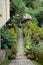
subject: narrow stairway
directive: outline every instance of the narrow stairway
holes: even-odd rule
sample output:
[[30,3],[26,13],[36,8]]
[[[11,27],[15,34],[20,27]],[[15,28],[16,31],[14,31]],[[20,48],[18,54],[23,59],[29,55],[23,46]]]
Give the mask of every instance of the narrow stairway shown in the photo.
[[32,65],[34,64],[30,61],[32,60],[27,59],[24,55],[24,50],[23,39],[22,28],[19,30],[18,37],[18,51],[16,59],[11,61],[12,62],[8,65]]

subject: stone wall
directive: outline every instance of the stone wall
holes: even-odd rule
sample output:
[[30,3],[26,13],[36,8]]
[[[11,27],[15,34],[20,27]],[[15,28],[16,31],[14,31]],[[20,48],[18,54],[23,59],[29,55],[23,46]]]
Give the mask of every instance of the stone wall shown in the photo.
[[0,50],[1,48],[1,29],[0,31]]
[[0,30],[10,18],[10,0],[0,0]]
[[6,54],[5,50],[0,50],[0,64],[5,58]]

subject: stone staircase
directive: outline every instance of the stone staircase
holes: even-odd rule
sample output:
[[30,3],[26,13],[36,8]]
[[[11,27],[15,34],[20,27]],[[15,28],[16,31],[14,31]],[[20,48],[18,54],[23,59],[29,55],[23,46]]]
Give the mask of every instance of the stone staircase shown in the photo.
[[20,28],[19,32],[18,36],[19,34],[18,39],[18,51],[16,59],[11,61],[12,62],[8,65],[32,65],[34,64],[30,61],[32,60],[27,59],[24,55],[24,46],[23,43],[24,45],[23,40],[22,28],[21,30]]

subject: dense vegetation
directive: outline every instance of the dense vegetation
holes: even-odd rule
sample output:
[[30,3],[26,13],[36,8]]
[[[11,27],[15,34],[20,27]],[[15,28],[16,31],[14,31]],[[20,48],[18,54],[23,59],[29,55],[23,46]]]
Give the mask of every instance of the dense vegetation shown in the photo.
[[[29,57],[29,55],[28,54],[33,54],[34,55],[36,51],[36,53],[42,53],[43,54],[43,31],[42,28],[38,27],[38,25],[36,23],[33,23],[28,21],[25,24],[23,24],[23,34],[24,34],[24,46],[25,46],[25,52],[26,52],[27,57]],[[34,59],[34,56],[32,57]],[[30,55],[30,57],[32,56]],[[25,26],[24,25],[25,25]],[[30,52],[29,52],[30,51]],[[37,54],[36,54],[37,55]],[[36,56],[37,57],[37,56]],[[43,58],[42,59],[43,59]]]
[[23,25],[23,29],[24,41],[24,49],[25,47],[24,51],[25,49],[25,53],[27,57],[27,58],[34,59],[39,58],[37,60],[41,61],[42,63],[43,59],[43,0],[10,0],[10,14],[11,18],[10,19],[6,24],[1,30],[2,45],[1,48],[4,49],[10,49],[10,51],[7,51],[9,50],[6,51],[11,53],[7,55],[12,57],[8,57],[11,58],[15,58],[15,56],[17,52],[17,43],[18,33],[19,23],[23,21],[24,19],[23,20],[23,15],[26,13],[30,14],[32,18],[30,22],[28,19],[25,23],[23,23],[22,27]]
[[[41,61],[43,60],[43,56],[42,57],[43,54],[43,6],[42,3],[43,5],[43,0],[27,0],[29,1],[25,0],[17,0],[19,1],[15,0],[17,1],[13,0],[13,2],[14,6],[18,7],[15,9],[15,15],[16,13],[20,15],[21,19],[22,18],[24,13],[26,13],[30,14],[32,18],[31,23],[28,23],[29,21],[27,23],[23,24],[23,32],[25,37],[24,37],[25,51],[28,56],[29,57],[31,57],[31,56],[28,55],[30,53],[31,55],[31,53],[32,52],[34,51],[32,50],[37,51],[36,53],[35,52],[33,53],[32,53],[32,56],[33,60],[34,58],[34,56],[33,55],[34,53],[36,58],[37,56],[39,59],[40,60],[41,57],[42,60]],[[28,49],[30,49],[31,52],[28,51],[30,50]],[[38,54],[37,53],[39,53],[39,54],[38,56]],[[40,53],[42,53],[42,56],[41,54]],[[39,57],[39,56],[40,55],[40,58]]]
[[[36,19],[37,21],[38,19],[38,23],[41,27],[40,23],[40,19],[41,19],[41,23],[43,23],[42,21],[43,19],[42,15],[43,17],[43,7],[42,3],[43,5],[43,0],[37,0],[39,1],[35,0],[27,0],[29,1],[25,0],[20,0],[16,1],[18,0],[14,1],[16,0],[11,0],[11,14],[13,10],[13,13],[18,14],[19,14],[21,18],[25,12],[26,13],[32,14],[31,15],[33,19],[32,20],[36,22],[37,22]],[[13,14],[13,15],[14,15],[15,14]],[[40,16],[41,14],[41,17]]]
[[[8,54],[8,58],[10,59],[11,58],[15,58],[16,57],[17,49],[17,45],[18,33],[18,29],[16,25],[15,23],[14,25],[14,20],[12,19],[7,22],[9,23],[5,23],[7,24],[1,29],[1,41],[2,39],[1,44],[1,48],[6,50]],[[9,52],[10,52],[10,53],[9,54]]]

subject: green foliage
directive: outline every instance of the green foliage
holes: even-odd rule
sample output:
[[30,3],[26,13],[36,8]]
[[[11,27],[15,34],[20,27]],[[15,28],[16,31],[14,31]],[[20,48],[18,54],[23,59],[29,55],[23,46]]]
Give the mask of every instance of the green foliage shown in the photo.
[[16,56],[17,50],[17,44],[18,43],[12,45],[12,54],[13,52]]
[[33,8],[37,8],[41,6],[41,0],[36,1],[38,0],[23,0],[26,6],[29,7]]
[[41,6],[41,0],[34,0],[33,3],[33,8],[37,8]]
[[[22,19],[24,13],[28,13],[32,15],[32,21],[34,21],[37,22],[37,20],[38,20],[39,23],[39,20],[37,19],[37,17],[35,17],[36,15],[40,14],[40,11],[41,13],[43,12],[43,6],[42,3],[43,3],[43,1],[42,0],[39,0],[37,1],[37,0],[18,0],[18,1],[17,0],[11,0],[11,7],[10,10],[11,10],[11,17],[13,17],[15,14],[19,14]],[[40,18],[39,18],[40,19]],[[17,20],[17,19],[16,20]]]
[[36,45],[34,43],[34,51],[36,51],[37,53],[37,51],[41,53],[43,53],[43,43],[42,45],[43,42],[42,41],[38,41],[40,42]]
[[33,60],[34,60],[34,55],[28,55],[27,58]]
[[34,60],[32,60],[33,64],[36,65],[42,65],[42,64]]
[[[12,6],[11,4],[11,9],[13,4],[13,7],[17,7],[15,9],[15,13],[17,13],[21,15],[22,17],[25,7],[25,5],[23,1],[21,0],[16,1],[18,0],[11,0]],[[14,9],[13,10],[14,12]]]
[[16,26],[15,25],[15,29],[13,28],[8,29],[7,27],[3,27],[1,30],[1,32],[2,34],[1,33],[2,39],[2,48],[7,48],[11,47],[13,43],[17,43],[17,30],[18,30]]
[[27,37],[26,37],[24,41],[25,47],[27,50],[34,48],[33,47],[31,41],[29,41]]
[[[41,28],[35,23],[33,23],[28,21],[24,24],[23,31],[24,33],[23,34],[25,35],[24,40],[25,52],[27,56],[27,58],[31,58],[29,59],[35,58],[32,56],[34,56],[32,51],[36,51],[42,53],[43,51],[43,42],[39,42],[42,40],[43,40],[43,32],[42,28]],[[31,52],[31,57],[30,55]],[[26,33],[26,31],[27,31],[27,32]]]
[[7,56],[5,59],[0,65],[7,65],[12,61],[8,59],[8,58]]
[[8,29],[9,34],[11,37],[10,38],[12,41],[13,44],[13,41],[16,42],[17,36],[17,35],[12,27],[10,30]]
[[25,54],[27,57],[27,58],[32,59],[34,59],[34,56],[32,51],[33,47],[33,45],[29,37],[28,36],[24,38],[24,44],[25,50],[24,48]]
[[[7,25],[1,29],[1,32],[2,34],[1,34],[1,37],[2,37],[2,47],[5,48],[5,49],[9,47],[11,47],[13,49],[12,52],[14,52],[14,54],[13,53],[11,54],[12,57],[15,57],[15,55],[13,55],[17,53],[17,46],[16,46],[16,43],[17,43],[17,34],[18,34],[18,29],[16,25],[19,25],[20,22],[21,22],[22,19],[23,19],[23,15],[25,13],[31,14],[32,17],[32,21],[29,23],[29,21],[27,21],[27,23],[23,24],[24,26],[23,26],[23,34],[24,34],[24,38],[26,38],[24,40],[25,51],[28,53],[30,48],[32,50],[34,48],[34,49],[38,49],[39,50],[39,47],[40,49],[43,49],[43,48],[42,48],[43,46],[42,46],[39,43],[40,40],[43,40],[43,1],[42,0],[10,0],[10,11],[11,12],[10,15],[11,15],[10,23],[7,23]],[[21,16],[17,18],[16,16],[16,14],[19,14]],[[38,27],[38,25],[37,24],[41,25],[42,28]],[[32,44],[36,45],[33,47],[33,45]],[[40,23],[40,22],[42,22]],[[17,24],[15,25],[15,24]],[[13,45],[13,44],[15,44]],[[11,26],[10,26],[11,25]],[[36,47],[35,47],[36,46]]]
[[28,31],[26,27],[25,29],[24,27],[23,32],[25,35],[26,36],[28,36]]
[[35,51],[34,50],[34,56],[39,59],[37,60],[43,65],[43,52]]
[[12,47],[10,54],[8,56],[9,59],[15,59],[16,58],[17,48],[17,44],[13,44]]
[[27,24],[26,22],[27,26],[28,27],[24,28],[24,32],[25,36],[28,36],[29,35],[33,41],[38,41],[42,39],[43,39],[43,30],[39,27],[38,27],[36,23],[34,23],[31,22]]

